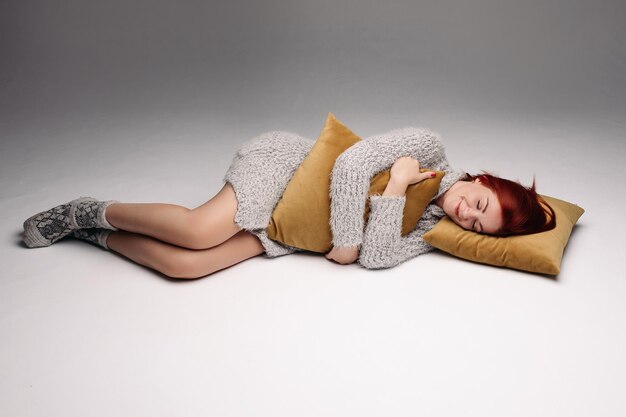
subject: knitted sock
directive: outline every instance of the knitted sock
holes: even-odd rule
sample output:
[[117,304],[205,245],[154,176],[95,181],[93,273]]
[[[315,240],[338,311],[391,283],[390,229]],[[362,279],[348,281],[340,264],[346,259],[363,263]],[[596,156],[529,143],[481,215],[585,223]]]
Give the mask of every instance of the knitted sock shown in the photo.
[[109,204],[120,202],[116,200],[100,201],[90,197],[81,197],[66,203],[55,207],[32,216],[25,221],[23,225],[24,229],[24,242],[29,247],[38,247],[47,246],[66,236],[75,230],[83,228],[103,228],[113,230],[118,230],[107,221],[105,215],[105,211]]
[[101,247],[106,250],[109,250],[107,243],[108,236],[112,233],[112,230],[103,229],[99,228],[88,228],[86,229],[82,229],[74,230],[71,234],[72,237],[92,243]]

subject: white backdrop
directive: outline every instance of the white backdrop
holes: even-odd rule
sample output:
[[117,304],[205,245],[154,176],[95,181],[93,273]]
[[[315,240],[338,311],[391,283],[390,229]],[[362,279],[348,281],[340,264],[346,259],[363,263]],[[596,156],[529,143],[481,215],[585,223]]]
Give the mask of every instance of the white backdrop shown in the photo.
[[[626,6],[621,1],[358,1],[354,0],[278,1],[51,1],[4,1],[0,6],[0,225],[4,233],[0,287],[0,415],[23,416],[199,415],[236,416],[383,416],[622,416],[626,411],[623,389],[626,384],[626,290],[622,249],[626,131]],[[273,259],[257,257],[195,282],[169,280],[118,255],[69,238],[50,247],[28,251],[21,242],[21,223],[30,215],[83,195],[132,202],[169,202],[195,208],[220,189],[221,180],[239,144],[269,130],[289,130],[316,139],[329,110],[362,137],[403,126],[426,126],[442,134],[451,164],[472,173],[483,168],[528,185],[536,175],[538,192],[576,203],[586,209],[566,249],[561,272],[556,279],[466,262],[439,252],[421,256],[390,270],[368,271],[356,265],[340,266],[318,256],[299,254]]]

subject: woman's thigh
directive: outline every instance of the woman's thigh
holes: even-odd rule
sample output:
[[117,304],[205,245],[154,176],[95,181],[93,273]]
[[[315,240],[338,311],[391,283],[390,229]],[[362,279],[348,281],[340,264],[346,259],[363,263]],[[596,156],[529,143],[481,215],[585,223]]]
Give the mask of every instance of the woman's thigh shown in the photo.
[[214,247],[208,249],[192,251],[186,251],[183,255],[176,260],[176,264],[178,278],[197,278],[205,276],[226,268],[250,258],[257,256],[265,252],[265,250],[258,237],[245,230],[241,230],[229,239],[222,243]]
[[220,191],[212,198],[205,203],[191,210],[190,215],[197,243],[195,249],[211,248],[220,244],[233,236],[237,233],[242,230],[235,222],[234,218],[237,211],[237,199],[233,188],[231,184],[226,182]]

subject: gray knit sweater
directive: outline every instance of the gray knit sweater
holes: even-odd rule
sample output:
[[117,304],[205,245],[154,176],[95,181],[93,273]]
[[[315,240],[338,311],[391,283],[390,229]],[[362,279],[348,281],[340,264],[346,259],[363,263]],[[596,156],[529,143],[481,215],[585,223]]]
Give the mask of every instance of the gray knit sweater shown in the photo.
[[[464,172],[452,169],[448,163],[443,145],[437,133],[425,128],[406,127],[365,138],[344,151],[337,159],[332,172],[330,192],[331,202],[330,224],[335,247],[359,245],[360,249],[358,263],[368,269],[390,268],[434,248],[421,237],[444,216],[443,210],[434,204],[434,200],[465,176]],[[300,250],[269,239],[264,229],[268,225],[273,210],[297,168],[312,148],[314,141],[291,132],[273,131],[258,136],[245,143],[238,151],[223,180],[232,184],[238,200],[238,206],[235,223],[259,237],[269,257],[286,255]],[[419,161],[421,167],[445,172],[438,193],[427,207],[414,230],[405,236],[401,235],[403,213],[406,197],[374,195],[369,197],[371,211],[366,225],[363,219],[371,179],[376,174],[391,167],[396,160],[403,156],[410,156]]]

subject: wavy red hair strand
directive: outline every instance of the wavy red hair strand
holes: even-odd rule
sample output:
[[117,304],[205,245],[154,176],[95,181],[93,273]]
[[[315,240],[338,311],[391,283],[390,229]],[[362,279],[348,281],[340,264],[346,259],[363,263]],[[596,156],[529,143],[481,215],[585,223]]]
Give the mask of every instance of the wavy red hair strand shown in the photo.
[[482,175],[468,175],[469,182],[477,179],[496,194],[502,209],[502,226],[494,235],[499,236],[505,236],[531,234],[551,230],[556,227],[556,216],[554,210],[542,197],[537,194],[535,186],[535,177],[531,187],[526,187],[517,182],[498,177],[484,171]]

